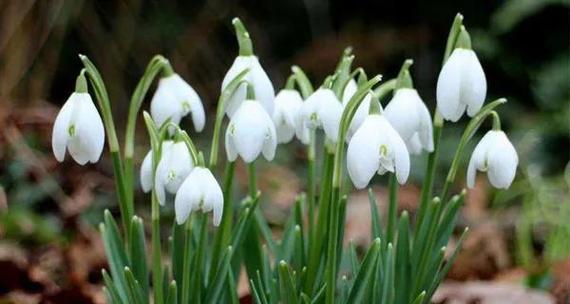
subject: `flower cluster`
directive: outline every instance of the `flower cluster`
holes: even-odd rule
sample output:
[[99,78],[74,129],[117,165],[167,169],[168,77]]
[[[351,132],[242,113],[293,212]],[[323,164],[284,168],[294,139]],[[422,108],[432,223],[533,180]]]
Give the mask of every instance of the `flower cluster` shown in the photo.
[[[397,76],[377,86],[382,78],[379,74],[369,79],[363,68],[351,69],[354,57],[350,48],[345,50],[336,69],[316,90],[299,67],[292,67],[292,73],[283,89],[276,94],[271,80],[254,53],[251,38],[242,22],[236,18],[233,22],[239,45],[239,54],[223,78],[214,127],[209,163],[205,163],[204,156],[181,126],[183,117],[190,116],[196,132],[201,132],[206,124],[206,116],[200,95],[176,72],[162,55],[153,59],[136,91],[130,108],[124,159],[120,154],[108,100],[98,73],[86,56],[80,57],[86,67],[78,76],[75,89],[57,116],[53,129],[52,146],[56,160],[63,161],[67,149],[76,162],[82,165],[97,162],[102,154],[106,130],[118,184],[119,200],[124,226],[134,230],[138,225],[133,213],[133,147],[136,116],[146,93],[155,76],[162,73],[150,105],[150,115],[145,112],[144,117],[151,141],[151,148],[144,158],[140,168],[140,186],[145,193],[151,192],[153,207],[153,254],[161,252],[157,210],[169,201],[174,201],[175,218],[178,225],[187,224],[186,241],[184,245],[184,273],[180,279],[185,283],[180,299],[182,303],[191,302],[188,293],[191,279],[200,287],[204,281],[199,274],[189,275],[189,249],[195,241],[190,216],[193,211],[213,212],[213,226],[221,226],[211,264],[212,270],[230,268],[231,257],[225,257],[227,263],[222,265],[221,251],[228,245],[232,218],[226,190],[222,190],[215,176],[220,132],[225,116],[229,120],[225,133],[225,149],[228,162],[229,190],[233,176],[233,167],[238,158],[248,164],[250,193],[232,243],[238,244],[245,233],[255,233],[256,229],[245,229],[258,197],[253,163],[262,155],[268,162],[274,159],[278,145],[288,143],[296,138],[307,147],[309,175],[307,185],[308,217],[313,216],[315,203],[315,150],[317,138],[324,138],[324,160],[319,209],[326,211],[319,214],[317,223],[309,228],[308,244],[325,233],[327,240],[306,250],[310,261],[306,267],[300,264],[307,275],[303,279],[310,296],[317,278],[326,277],[326,286],[336,286],[337,247],[341,230],[343,200],[340,189],[344,166],[354,186],[358,189],[367,187],[375,175],[390,174],[391,198],[385,250],[390,252],[394,241],[396,220],[396,186],[407,182],[411,168],[410,155],[429,154],[425,191],[430,196],[440,133],[445,121],[457,122],[466,112],[471,118],[458,145],[441,197],[433,199],[434,213],[420,213],[419,218],[431,216],[430,223],[419,227],[419,234],[440,233],[423,239],[445,241],[441,244],[428,244],[419,254],[424,255],[414,261],[397,262],[431,269],[421,261],[437,261],[439,247],[447,242],[451,229],[436,229],[437,222],[452,224],[456,209],[450,207],[441,215],[439,201],[446,201],[449,184],[453,182],[465,145],[487,117],[493,117],[493,127],[481,140],[474,150],[467,169],[467,187],[473,188],[477,170],[487,172],[490,183],[497,188],[508,188],[514,180],[518,162],[517,152],[501,128],[499,115],[493,109],[505,100],[499,99],[484,106],[487,90],[485,73],[471,45],[471,40],[459,14],[451,31],[444,62],[437,81],[436,95],[437,107],[433,115],[414,86],[410,70],[412,60],[405,60]],[[414,298],[439,283],[421,271],[415,284]],[[159,257],[153,262],[154,288],[163,288],[161,263]],[[86,73],[96,91],[102,118],[88,92]],[[320,274],[319,257],[327,245],[326,272]],[[305,246],[301,226],[294,226],[297,245]],[[402,233],[409,231],[407,213],[400,217]],[[335,297],[334,287],[326,290],[327,304]],[[410,250],[410,240],[406,239],[395,245]],[[428,208],[430,198],[422,197],[420,208]],[[449,200],[459,206],[460,195]],[[289,250],[303,256],[305,249]],[[145,268],[139,279],[147,281]],[[382,107],[383,99],[390,96],[390,100]],[[252,269],[247,269],[253,286]],[[201,227],[200,240],[207,231]],[[370,250],[379,250],[379,241]],[[302,215],[294,216],[300,225]],[[204,257],[194,254],[196,262]],[[256,214],[255,221],[263,221]],[[250,241],[259,238],[254,234]]]

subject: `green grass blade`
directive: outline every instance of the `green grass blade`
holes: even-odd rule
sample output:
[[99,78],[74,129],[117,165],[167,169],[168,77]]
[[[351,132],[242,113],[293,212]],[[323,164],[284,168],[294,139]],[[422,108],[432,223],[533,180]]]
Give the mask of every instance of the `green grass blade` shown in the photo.
[[372,275],[376,268],[374,267],[376,263],[379,253],[381,242],[379,238],[377,238],[373,242],[365,256],[353,283],[348,295],[347,299],[345,303],[349,304],[354,303],[360,303],[364,297],[365,289],[370,288],[369,284],[371,281],[370,279]]

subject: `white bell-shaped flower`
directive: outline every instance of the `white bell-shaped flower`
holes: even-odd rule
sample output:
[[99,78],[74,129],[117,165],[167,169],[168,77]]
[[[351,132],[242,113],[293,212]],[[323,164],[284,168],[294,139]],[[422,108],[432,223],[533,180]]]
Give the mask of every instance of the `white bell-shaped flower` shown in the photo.
[[503,131],[497,130],[492,130],[487,132],[477,145],[474,150],[469,163],[467,174],[467,186],[472,189],[475,185],[476,171],[478,170],[483,172],[487,172],[488,178],[491,184],[497,188],[507,189],[513,182],[518,164],[518,156],[516,150]]
[[319,128],[323,129],[328,140],[333,143],[336,143],[338,135],[340,122],[342,116],[343,108],[342,104],[331,89],[325,88],[319,88],[305,100],[300,110],[296,130],[297,137],[305,144],[309,144],[309,130]]
[[274,158],[277,145],[277,138],[274,123],[269,115],[258,101],[254,100],[245,100],[240,107],[232,117],[226,131],[225,142],[227,156],[230,161],[235,161],[239,155],[245,162],[249,163],[255,160],[261,152],[265,158],[270,161]]
[[434,150],[431,116],[426,106],[415,89],[409,88],[401,88],[396,91],[393,97],[385,109],[384,114],[386,118],[405,142],[409,152],[413,154],[419,154],[422,148],[430,153]]
[[222,191],[217,181],[209,169],[201,167],[195,167],[192,171],[186,178],[180,187],[176,194],[175,201],[175,213],[177,224],[183,224],[187,219],[191,212],[198,210],[205,212],[213,211],[213,222],[214,226],[219,226],[222,217],[224,200]]
[[201,99],[193,88],[177,74],[175,74],[161,78],[156,91],[151,101],[151,116],[158,126],[164,124],[168,119],[175,124],[179,124],[181,119],[185,116],[191,113],[195,130],[199,132],[203,130],[205,123],[205,111]]
[[446,119],[454,122],[458,121],[466,110],[468,115],[472,117],[480,110],[485,100],[487,88],[486,78],[481,65],[474,51],[470,49],[456,48],[443,66],[438,78],[436,95],[437,99],[437,107],[442,116]]
[[88,162],[94,163],[98,161],[102,153],[105,139],[105,133],[102,120],[95,106],[91,97],[88,93],[81,93],[73,92],[61,109],[57,116],[53,127],[52,140],[52,149],[56,159],[60,162],[64,161],[66,150],[68,150],[73,159],[82,166]]
[[398,181],[401,184],[405,183],[408,179],[410,168],[410,160],[406,145],[398,133],[390,124],[382,114],[369,114],[354,135],[348,145],[347,154],[347,166],[349,175],[356,188],[361,189],[367,186],[376,172],[381,175],[389,171],[395,173]]
[[[364,120],[369,114],[370,104],[372,97],[371,92],[365,96],[363,100],[357,109],[351,121],[346,137],[347,142],[349,142],[353,135],[360,126]],[[354,79],[350,79],[345,88],[343,94],[343,98],[342,102],[344,107],[345,107],[358,89],[357,83]]]
[[[244,70],[249,68],[249,72],[244,76],[244,80],[252,86],[255,94],[256,100],[258,100],[268,113],[272,114],[274,110],[275,91],[271,81],[259,62],[258,58],[254,55],[248,56],[238,56],[226,74],[222,82],[222,91],[226,88],[229,83],[240,73]],[[225,108],[228,117],[232,117],[246,98],[247,90],[247,84],[243,82],[236,90],[227,102]]]
[[[143,192],[147,193],[152,190],[153,183],[154,177],[153,179],[152,164],[153,152],[154,151],[150,150],[145,156],[141,165],[140,172],[140,181]],[[162,152],[163,156],[169,150],[173,143],[170,139],[162,142]]]
[[169,145],[171,146],[161,153],[161,158],[158,164],[154,181],[154,184],[157,197],[160,204],[164,205],[166,198],[166,191],[172,194],[176,193],[182,183],[194,167],[194,164],[190,153],[185,143],[183,142],[179,142]]
[[276,129],[277,139],[279,143],[286,143],[292,140],[293,136],[295,135],[296,123],[298,119],[299,111],[304,102],[298,91],[290,89],[284,89],[279,92],[275,98],[275,108],[272,117]]

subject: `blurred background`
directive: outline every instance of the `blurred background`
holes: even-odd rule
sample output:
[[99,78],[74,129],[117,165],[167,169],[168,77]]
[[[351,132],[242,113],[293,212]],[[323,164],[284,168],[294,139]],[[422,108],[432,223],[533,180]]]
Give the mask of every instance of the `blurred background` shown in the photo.
[[[195,135],[189,119],[182,122],[201,148],[208,148],[221,81],[238,52],[231,19],[239,15],[252,35],[255,52],[278,90],[283,86],[293,64],[303,67],[316,87],[332,72],[344,47],[351,46],[356,57],[354,67],[362,66],[370,75],[379,74],[392,79],[406,58],[414,59],[412,74],[415,86],[432,112],[435,107],[435,89],[449,27],[456,13],[460,11],[487,76],[489,100],[505,96],[509,102],[499,109],[503,126],[519,153],[520,163],[516,181],[508,191],[495,191],[480,177],[477,189],[469,191],[466,205],[462,211],[459,230],[468,225],[472,230],[464,249],[434,301],[441,303],[527,303],[570,303],[570,291],[570,0],[458,1],[335,1],[313,0],[268,1],[48,0],[1,0],[0,11],[0,303],[103,303],[100,270],[106,263],[96,227],[105,208],[117,211],[111,164],[106,150],[100,163],[81,167],[68,159],[59,165],[51,153],[51,128],[57,112],[73,90],[76,76],[82,67],[77,54],[87,54],[99,69],[110,93],[117,130],[124,130],[130,95],[152,56],[161,53],[171,60],[174,67],[199,93],[209,115],[205,132]],[[304,189],[304,148],[298,142],[279,147],[277,161],[261,164],[261,185],[271,204],[264,206],[265,213],[277,233],[296,194]],[[353,239],[363,247],[369,238],[367,193],[354,192],[350,198],[346,239]],[[437,186],[441,186],[466,119],[445,126]],[[422,181],[426,155],[413,159],[412,180],[401,191],[400,207],[414,212]],[[149,148],[142,119],[137,132],[136,158],[140,161]],[[136,200],[139,213],[146,217],[149,201],[141,192]],[[381,177],[374,188],[383,203],[386,193]],[[465,162],[457,178],[456,192],[464,188]],[[467,149],[466,163],[476,141],[476,137]],[[173,213],[166,207],[165,216]]]

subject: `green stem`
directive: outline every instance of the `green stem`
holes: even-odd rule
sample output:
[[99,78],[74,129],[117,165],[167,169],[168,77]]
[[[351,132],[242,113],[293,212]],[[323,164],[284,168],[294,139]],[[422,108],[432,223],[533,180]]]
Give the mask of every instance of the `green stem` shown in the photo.
[[433,139],[434,137],[434,150],[429,154],[427,163],[425,179],[423,183],[421,192],[419,209],[417,219],[417,227],[421,227],[423,221],[427,210],[432,193],[433,185],[436,171],[437,161],[439,155],[440,143],[443,126],[443,119],[440,113],[436,111],[434,118]]
[[449,170],[443,189],[441,196],[442,202],[446,202],[446,198],[448,194],[450,187],[454,181],[465,146],[475,133],[485,119],[489,116],[493,116],[493,109],[498,106],[506,102],[506,99],[500,98],[490,103],[482,108],[477,115],[473,117],[467,126],[460,140]]
[[154,303],[159,304],[163,304],[163,285],[162,278],[161,251],[160,229],[159,210],[159,204],[157,199],[156,194],[153,189],[152,198],[152,208],[151,212],[152,224],[151,238],[152,248],[152,269],[154,297]]
[[315,174],[316,134],[315,130],[310,131],[310,139],[307,152],[308,157],[307,162],[308,175],[307,180],[308,184],[307,193],[308,198],[307,202],[308,216],[309,234],[308,241],[309,249],[313,242],[316,237],[314,234],[315,232],[313,228],[314,226],[314,215],[315,203],[316,185]]
[[287,90],[294,90],[295,88],[296,78],[297,78],[295,74],[293,74],[289,76],[286,82],[286,84],[284,89]]
[[[189,303],[190,283],[190,275],[191,261],[190,256],[192,237],[193,237],[192,232],[192,216],[189,216],[185,224],[185,229],[186,235],[185,241],[183,259],[184,257],[183,268],[183,275],[181,284],[182,292],[181,299],[181,303]],[[197,249],[200,250],[200,248]]]
[[325,303],[330,304],[334,304],[335,302],[337,275],[337,258],[338,248],[339,212],[339,208],[337,208],[340,195],[340,188],[333,185],[331,199],[331,203],[328,234],[328,242],[326,270],[326,292]]
[[255,163],[253,160],[252,162],[247,164],[248,180],[248,187],[249,195],[252,199],[256,196],[257,190],[257,185],[256,172]]
[[[107,142],[113,163],[117,191],[123,226],[126,231],[129,226],[130,220],[134,214],[133,206],[128,203],[128,198],[126,193],[122,159],[120,156],[120,150],[110,104],[110,100],[105,85],[99,72],[93,63],[84,55],[79,56],[85,68],[85,72],[90,80],[92,88],[95,92],[96,99],[100,109],[107,136]],[[128,233],[125,233],[125,240],[128,245]]]
[[321,189],[319,197],[317,221],[316,226],[313,232],[313,242],[309,249],[309,262],[307,266],[307,278],[305,282],[304,290],[306,294],[311,295],[313,294],[314,284],[319,270],[319,266],[322,260],[322,248],[325,234],[327,227],[327,223],[329,211],[332,180],[332,176],[334,160],[334,154],[332,153],[326,152],[324,158],[321,179]]
[[127,204],[134,209],[134,160],[133,162],[135,140],[136,122],[141,106],[153,81],[160,71],[166,66],[170,66],[165,58],[160,55],[156,55],[148,64],[144,74],[139,81],[131,98],[129,106],[129,110],[125,135],[124,158],[124,178]]
[[457,39],[461,30],[463,19],[463,17],[459,12],[455,17],[449,33],[443,58],[443,64],[446,64],[445,63],[455,48],[456,47]]
[[386,237],[386,241],[385,244],[394,243],[395,238],[395,234],[397,222],[398,194],[398,183],[396,179],[396,174],[390,174],[389,181],[389,196],[388,217]]

